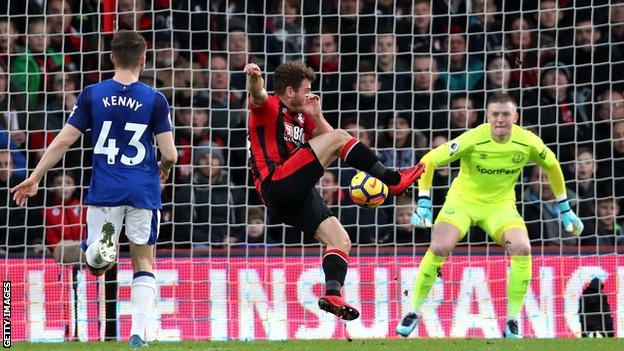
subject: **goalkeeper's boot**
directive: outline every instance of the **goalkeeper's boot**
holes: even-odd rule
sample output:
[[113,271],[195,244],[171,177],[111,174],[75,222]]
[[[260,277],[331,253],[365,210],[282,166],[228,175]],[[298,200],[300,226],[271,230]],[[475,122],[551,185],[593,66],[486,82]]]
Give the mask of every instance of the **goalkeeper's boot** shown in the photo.
[[132,349],[136,349],[140,347],[145,347],[149,346],[147,342],[143,340],[142,339],[140,336],[136,335],[132,335],[129,340],[129,347]]
[[395,185],[388,185],[389,192],[395,196],[400,196],[406,191],[408,187],[415,183],[420,177],[425,170],[425,167],[423,163],[420,163],[415,166],[409,168],[403,169],[398,171],[401,177],[400,182]]
[[113,224],[107,221],[102,228],[102,237],[99,242],[98,250],[101,257],[104,262],[111,263],[115,262],[117,256],[117,252],[115,236],[115,228]]
[[504,337],[507,338],[513,339],[522,338],[519,334],[518,325],[518,323],[516,319],[510,319],[506,322],[505,327]]
[[404,337],[408,337],[411,332],[415,329],[418,323],[418,317],[416,313],[411,312],[406,315],[403,318],[396,328],[396,333]]
[[318,304],[320,309],[333,314],[345,320],[353,320],[358,318],[360,314],[358,310],[352,306],[347,303],[341,296],[327,295],[318,299]]

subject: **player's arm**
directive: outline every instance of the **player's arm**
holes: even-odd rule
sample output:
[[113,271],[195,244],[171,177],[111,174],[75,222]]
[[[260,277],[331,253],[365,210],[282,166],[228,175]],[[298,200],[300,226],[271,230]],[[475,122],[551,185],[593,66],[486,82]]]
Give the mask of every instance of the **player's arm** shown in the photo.
[[575,235],[580,235],[584,228],[583,223],[572,210],[568,200],[564,176],[560,164],[551,150],[543,144],[543,141],[535,135],[532,135],[531,152],[531,159],[544,169],[547,175],[552,191],[556,198],[558,207],[561,213],[561,219],[565,230]]
[[259,66],[253,63],[248,63],[244,69],[245,73],[249,76],[248,83],[248,89],[250,100],[251,105],[254,107],[258,107],[262,105],[267,101],[268,97],[267,92],[264,87],[264,80]]
[[24,205],[27,198],[35,195],[37,191],[39,183],[47,171],[59,162],[71,145],[75,143],[82,134],[82,131],[75,127],[71,124],[67,123],[45,151],[41,159],[34,170],[28,178],[11,190],[15,202],[20,206]]
[[160,181],[163,183],[168,179],[170,171],[177,162],[178,156],[177,150],[175,146],[173,135],[172,131],[167,131],[156,135],[156,139],[159,150],[161,154],[161,158],[158,164],[160,171]]
[[430,191],[432,184],[434,172],[437,167],[450,163],[458,159],[472,151],[474,147],[473,135],[474,131],[465,132],[455,139],[449,141],[431,150],[421,158],[420,162],[422,162],[425,166],[425,171],[418,182],[419,196],[430,196]]
[[312,131],[312,135],[315,136],[327,133],[334,131],[334,128],[327,122],[322,113],[321,108],[320,97],[315,94],[309,94],[305,102],[304,111],[310,115],[313,119],[316,126],[314,130]]
[[437,167],[451,162],[470,152],[473,148],[472,137],[472,133],[466,132],[457,138],[447,142],[437,147],[430,151],[421,158],[420,162],[424,164],[425,171],[418,181],[419,192],[416,210],[411,219],[411,223],[415,226],[421,228],[427,228],[432,226],[433,217],[432,213],[431,190],[434,172]]

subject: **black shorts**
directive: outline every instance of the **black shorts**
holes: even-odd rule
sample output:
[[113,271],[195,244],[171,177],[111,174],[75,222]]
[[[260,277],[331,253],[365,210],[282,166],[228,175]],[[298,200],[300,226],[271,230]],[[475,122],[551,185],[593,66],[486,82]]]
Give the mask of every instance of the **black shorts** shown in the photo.
[[315,187],[319,180],[323,176],[324,170],[311,147],[307,143],[298,149],[283,163],[277,166],[270,179],[266,179],[262,186],[262,196],[267,208],[269,217],[272,223],[284,223],[304,232],[306,239],[313,239],[315,233],[321,222],[328,218],[334,216],[323,200],[319,191]]

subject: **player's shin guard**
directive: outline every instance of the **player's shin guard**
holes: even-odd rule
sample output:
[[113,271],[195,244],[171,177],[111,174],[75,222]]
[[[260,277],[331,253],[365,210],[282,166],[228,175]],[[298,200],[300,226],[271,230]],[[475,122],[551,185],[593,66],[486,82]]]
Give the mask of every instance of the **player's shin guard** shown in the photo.
[[348,256],[345,252],[335,249],[329,249],[324,256],[322,265],[325,276],[326,286],[326,295],[341,296],[340,290],[344,283],[347,271],[348,263],[347,265]]
[[365,172],[380,180],[387,185],[395,185],[399,183],[401,179],[400,175],[397,171],[388,169],[385,165],[383,165],[373,151],[371,150],[358,140],[353,138],[344,145],[341,151],[341,159],[348,163],[352,167]]
[[130,335],[137,335],[143,339],[145,339],[145,331],[148,318],[151,312],[155,294],[156,286],[154,274],[150,272],[141,271],[134,274],[131,291],[132,311],[132,322]]
[[432,252],[428,250],[425,254],[420,264],[417,277],[413,290],[413,294],[411,304],[411,311],[417,314],[428,295],[439,274],[439,270],[446,259],[446,257],[436,255]]
[[528,286],[532,276],[532,263],[531,256],[511,256],[511,268],[508,281],[507,290],[508,298],[507,311],[507,319],[517,319],[523,304]]

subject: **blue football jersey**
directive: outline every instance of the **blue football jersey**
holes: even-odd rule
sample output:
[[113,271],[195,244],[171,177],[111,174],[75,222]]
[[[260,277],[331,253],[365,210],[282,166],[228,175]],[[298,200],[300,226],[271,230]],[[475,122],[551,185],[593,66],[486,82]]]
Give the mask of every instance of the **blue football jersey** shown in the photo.
[[155,135],[172,130],[169,105],[163,94],[143,83],[137,82],[125,85],[110,79],[86,87],[80,94],[67,122],[83,132],[90,128],[92,132],[93,150],[93,168],[91,182],[85,200],[86,204],[98,206],[117,206],[128,205],[138,208],[161,209],[161,189],[153,139]]

